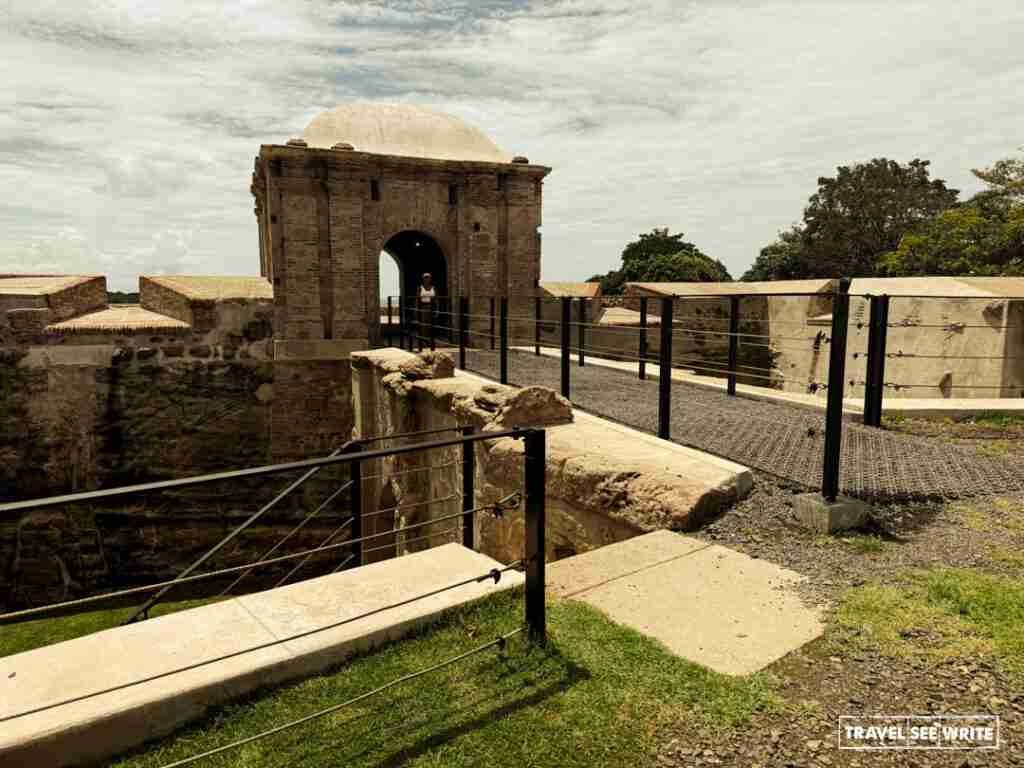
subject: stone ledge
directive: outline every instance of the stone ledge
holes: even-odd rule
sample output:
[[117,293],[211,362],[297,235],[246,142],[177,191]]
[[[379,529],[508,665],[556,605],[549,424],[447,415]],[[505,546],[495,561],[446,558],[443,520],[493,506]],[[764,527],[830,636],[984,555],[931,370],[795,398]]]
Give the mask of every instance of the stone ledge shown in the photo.
[[[453,543],[431,550],[112,629],[0,659],[0,717],[185,666],[320,627],[488,572],[498,565],[494,560]],[[449,609],[522,584],[523,575],[508,571],[500,580],[469,584],[315,634],[106,694],[5,722],[0,730],[0,765],[59,767],[104,762],[117,753],[170,733],[214,707],[263,687],[313,675],[432,621]]]

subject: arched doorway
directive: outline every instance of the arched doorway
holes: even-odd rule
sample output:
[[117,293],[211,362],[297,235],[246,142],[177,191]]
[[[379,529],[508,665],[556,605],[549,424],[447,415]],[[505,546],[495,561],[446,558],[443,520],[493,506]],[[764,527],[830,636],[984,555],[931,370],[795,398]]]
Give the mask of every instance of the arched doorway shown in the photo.
[[[449,291],[447,262],[440,246],[430,235],[418,230],[405,230],[391,237],[385,244],[380,257],[381,290],[384,295],[396,296],[394,287],[387,293],[389,272],[391,285],[397,287],[397,294],[401,299],[392,302],[403,328],[415,328],[416,345],[422,348],[428,338],[433,338],[435,333],[446,333],[442,330],[448,323]],[[436,302],[430,325],[422,326],[424,319],[418,308],[418,295],[423,273],[431,273],[436,294]],[[393,327],[389,321],[384,331],[389,343],[393,343]],[[433,328],[429,332],[423,328]]]
[[390,256],[398,266],[399,275],[398,280],[400,296],[411,298],[417,296],[423,273],[430,272],[439,297],[450,297],[447,264],[443,251],[434,239],[425,233],[413,230],[406,230],[395,235],[386,242],[383,249],[386,255],[382,254],[382,259]]

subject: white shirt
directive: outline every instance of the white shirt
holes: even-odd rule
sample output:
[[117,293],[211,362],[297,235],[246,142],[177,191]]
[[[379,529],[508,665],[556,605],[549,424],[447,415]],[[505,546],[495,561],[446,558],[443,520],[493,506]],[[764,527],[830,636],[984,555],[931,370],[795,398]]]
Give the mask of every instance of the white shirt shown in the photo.
[[419,298],[422,303],[430,303],[436,296],[436,291],[435,287],[427,288],[421,285],[419,289]]

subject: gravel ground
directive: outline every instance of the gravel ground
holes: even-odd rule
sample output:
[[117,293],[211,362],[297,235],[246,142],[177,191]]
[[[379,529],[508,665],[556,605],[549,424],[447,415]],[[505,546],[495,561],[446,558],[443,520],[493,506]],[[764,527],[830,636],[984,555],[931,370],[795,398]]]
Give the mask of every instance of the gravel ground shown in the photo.
[[[807,531],[796,522],[791,499],[804,488],[755,471],[755,485],[750,495],[696,533],[689,534],[791,569],[809,577],[803,588],[804,599],[813,604],[833,602],[843,590],[887,577],[896,572],[929,567],[979,567],[1015,575],[1016,569],[1005,569],[990,556],[994,549],[1016,548],[1024,553],[1024,495],[958,501],[876,504],[872,508],[868,530],[839,536],[824,536]],[[1006,529],[997,522],[1004,518],[1021,520],[1020,524]]]
[[[676,442],[715,454],[811,488],[820,488],[824,435],[824,415],[791,406],[750,400],[674,381],[672,389],[671,435]],[[874,501],[959,498],[992,493],[994,489],[1024,492],[1024,471],[1019,463],[1000,455],[987,455],[944,441],[871,428],[847,422],[844,427],[840,486],[844,493]],[[648,431],[657,431],[658,382],[642,381],[630,374],[594,365],[573,365],[571,371],[571,398],[578,407]],[[509,355],[509,380],[518,385],[538,384],[560,389],[560,361],[556,358],[512,351]],[[499,355],[490,351],[471,350],[466,353],[468,369],[496,379]]]
[[[756,469],[753,493],[693,535],[781,565],[807,576],[800,597],[812,604],[835,606],[846,592],[871,583],[896,584],[908,572],[931,567],[957,567],[994,573],[1017,580],[1024,578],[1024,423],[963,425],[894,420],[882,431],[847,423],[844,430],[843,488],[874,502],[869,530],[842,536],[820,536],[798,527],[793,514],[792,496],[820,483],[822,417],[799,409],[740,399],[678,383],[673,385],[672,431],[677,442],[726,456]],[[969,768],[976,766],[1024,766],[1024,686],[987,657],[925,659],[934,639],[926,632],[909,634],[910,656],[875,653],[835,632],[829,606],[826,636],[772,664],[765,672],[777,679],[781,705],[740,727],[709,730],[685,719],[660,732],[656,764],[663,767],[724,766],[755,768],[910,766]],[[842,715],[923,714],[1000,714],[1002,748],[996,751],[850,751],[837,749],[838,719]],[[657,424],[657,384],[596,366],[572,367],[572,400],[580,407],[653,432]],[[512,353],[509,362],[511,382],[559,387],[559,360]],[[497,354],[470,353],[470,367],[484,375],[497,376]]]
[[[1024,686],[984,658],[956,658],[937,664],[916,658],[896,658],[835,644],[835,635],[829,634],[770,666],[767,672],[780,680],[781,711],[761,715],[743,728],[706,733],[681,722],[663,734],[657,765],[675,768],[686,766],[939,766],[1024,766]],[[887,583],[912,570],[937,566],[972,568],[1020,580],[1024,558],[1003,562],[998,553],[1024,553],[1024,495],[950,502],[876,506],[870,531],[835,537],[815,535],[796,525],[791,500],[802,488],[756,472],[753,494],[694,535],[782,565],[809,577],[801,595],[807,602],[834,604],[846,590],[869,583]],[[880,714],[1000,714],[1003,748],[995,752],[855,752],[836,749],[838,718],[843,715]],[[918,639],[923,656],[931,638]]]

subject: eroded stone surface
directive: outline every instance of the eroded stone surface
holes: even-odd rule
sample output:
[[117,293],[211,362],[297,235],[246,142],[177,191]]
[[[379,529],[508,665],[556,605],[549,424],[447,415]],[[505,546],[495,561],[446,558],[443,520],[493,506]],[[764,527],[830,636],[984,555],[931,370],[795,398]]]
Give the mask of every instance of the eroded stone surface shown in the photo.
[[[460,371],[453,378],[419,378],[425,367],[412,353],[392,349],[353,354],[353,402],[357,434],[372,435],[466,425],[488,432],[516,426],[545,426],[547,433],[547,484],[548,558],[562,557],[661,528],[689,529],[749,491],[753,481],[745,468],[583,413],[573,413],[570,403],[553,391],[542,387],[519,388],[494,384]],[[418,471],[417,457],[388,457],[372,472],[388,478],[381,486],[364,492],[366,514],[393,505],[408,508],[405,524],[417,523],[459,511],[461,485],[459,448],[439,452],[430,471]],[[476,444],[476,503],[492,503],[523,487],[523,442],[506,438]],[[521,510],[508,510],[500,520],[484,514],[477,515],[477,533],[482,551],[507,562],[522,556],[523,526]],[[448,499],[428,506],[423,503],[431,499]]]

